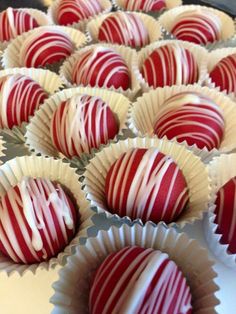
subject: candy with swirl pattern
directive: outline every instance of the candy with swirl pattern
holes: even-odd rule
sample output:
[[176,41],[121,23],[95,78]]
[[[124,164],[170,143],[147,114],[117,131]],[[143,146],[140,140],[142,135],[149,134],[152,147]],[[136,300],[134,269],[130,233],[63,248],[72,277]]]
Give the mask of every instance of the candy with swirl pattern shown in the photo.
[[192,308],[191,302],[192,298],[190,290],[185,278],[174,262],[170,260],[167,254],[151,248],[143,248],[134,246],[132,247],[126,247],[116,252],[111,254],[105,259],[97,270],[94,277],[91,288],[89,298],[89,313],[94,314],[126,313],[139,314],[151,314],[155,313],[164,314],[192,314]]
[[198,148],[202,149],[205,147],[209,150],[220,147],[221,142],[223,138],[225,125],[222,111],[218,105],[214,101],[207,97],[198,93],[190,92],[184,92],[175,95],[167,99],[162,106],[154,119],[155,123],[154,128],[154,133],[160,138],[165,136],[170,140],[174,138],[179,142],[186,141],[190,146],[195,144]]
[[145,12],[156,11],[160,11],[165,8],[166,8],[166,4],[165,0],[126,0],[124,6],[126,10],[131,11],[141,11]]
[[14,262],[28,264],[41,262],[47,260],[61,252],[70,241],[75,233],[78,219],[77,209],[68,195],[59,183],[52,182],[48,179],[38,178],[24,177],[16,186],[9,189],[5,195],[0,199],[0,249],[5,255],[10,257]]
[[112,165],[107,174],[105,182],[105,193],[108,209],[109,211],[122,217],[127,216],[133,219],[139,218],[144,222],[151,220],[156,223],[163,221],[167,223],[174,222],[185,208],[189,200],[187,184],[183,175],[177,164],[173,160],[170,156],[166,156],[154,148],[147,149],[135,148],[128,151],[120,156]]

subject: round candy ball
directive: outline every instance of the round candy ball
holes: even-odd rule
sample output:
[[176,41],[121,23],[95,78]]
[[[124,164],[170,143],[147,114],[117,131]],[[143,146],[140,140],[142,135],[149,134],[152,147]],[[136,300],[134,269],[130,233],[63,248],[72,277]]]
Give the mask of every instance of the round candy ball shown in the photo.
[[113,87],[117,89],[121,88],[126,91],[130,86],[130,79],[129,70],[124,60],[117,52],[112,49],[103,47],[96,47],[84,52],[80,55],[79,59],[76,63],[72,75],[72,82],[78,85],[89,85],[93,87],[95,86],[108,88]]
[[198,66],[196,61],[192,53],[188,50],[176,44],[168,44],[155,49],[146,59],[145,59],[141,68],[141,73],[144,79],[149,86],[154,88],[167,86],[178,85],[185,85],[192,84],[198,81]]
[[17,263],[29,264],[42,262],[54,257],[65,248],[75,234],[78,219],[77,210],[70,197],[63,189],[59,183],[53,182],[47,179],[39,178],[24,177],[16,186],[9,189],[5,195],[0,199],[0,251]]
[[105,144],[116,136],[119,131],[119,127],[115,116],[107,103],[98,97],[86,95],[77,94],[66,101],[62,102],[54,112],[51,122],[51,136],[53,144],[57,150],[69,158],[76,156],[81,156],[82,153],[90,153],[92,148],[98,148],[101,144]]
[[57,14],[57,21],[59,25],[69,25],[75,23],[77,23],[90,17],[99,14],[102,10],[102,9],[101,5],[98,0],[61,0],[58,7]]
[[170,140],[175,138],[179,142],[186,141],[188,145],[195,145],[200,149],[206,148],[209,150],[220,147],[221,142],[223,138],[225,128],[223,114],[220,107],[209,98],[198,93],[190,92],[184,92],[175,95],[167,99],[161,107],[155,118],[154,133],[160,138],[165,136]]
[[156,149],[147,149],[135,148],[128,151],[120,156],[112,165],[107,174],[105,182],[105,193],[107,204],[109,211],[122,217],[127,216],[133,219],[140,218],[143,222],[150,221],[157,223],[161,221],[168,223],[174,222],[185,208],[189,200],[187,184],[183,175],[177,164],[173,160],[172,158],[163,154]]
[[18,9],[8,8],[0,13],[0,40],[1,42],[5,41],[9,41],[14,38],[21,34],[39,26],[35,18],[25,11]]
[[124,6],[126,10],[131,11],[139,11],[148,12],[153,11],[153,12],[157,11],[161,11],[162,9],[166,8],[166,4],[165,0],[126,0]]
[[214,222],[218,225],[215,232],[221,235],[220,242],[222,244],[228,244],[228,251],[231,255],[236,253],[236,207],[236,177],[232,178],[220,188],[217,194],[217,198],[215,204],[216,206],[215,211],[216,217]]
[[141,18],[141,17],[134,13],[121,12],[119,11],[112,14],[105,18],[101,25],[99,29],[98,37],[99,41],[129,46],[134,47],[132,48],[139,47],[147,46],[150,42],[148,31]]
[[220,18],[209,10],[191,10],[181,13],[178,17],[177,15],[176,21],[171,30],[171,32],[177,39],[182,40],[204,45],[217,41],[221,39],[221,27],[222,27]]
[[48,98],[48,95],[40,85],[29,77],[19,74],[12,74],[0,78],[0,95],[1,93],[0,102],[0,128],[10,128],[10,129],[14,126],[20,126],[24,122],[28,122],[29,119],[44,101],[44,100]]
[[70,38],[66,33],[61,31],[52,29],[50,30],[45,30],[39,29],[38,31],[31,34],[26,38],[21,48],[19,57],[21,65],[27,67],[33,67],[35,68],[44,67],[49,64],[53,64],[62,60],[69,56],[73,52],[74,48]]
[[89,299],[89,313],[94,314],[117,313],[171,313],[192,314],[191,298],[192,299],[190,290],[185,278],[175,263],[169,259],[168,255],[152,248],[144,248],[133,246],[131,247],[126,247],[116,252],[111,254],[105,259],[97,270],[90,290]]

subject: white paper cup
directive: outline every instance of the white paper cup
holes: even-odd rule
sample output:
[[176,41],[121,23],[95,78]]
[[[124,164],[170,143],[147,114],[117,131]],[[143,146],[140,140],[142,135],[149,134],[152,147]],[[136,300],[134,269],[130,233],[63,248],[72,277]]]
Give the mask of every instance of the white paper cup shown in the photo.
[[129,117],[129,110],[130,102],[127,98],[120,94],[102,89],[77,87],[77,88],[66,89],[54,95],[46,101],[40,109],[31,120],[27,127],[26,138],[26,143],[31,151],[37,154],[39,153],[43,155],[58,157],[64,157],[57,150],[53,145],[51,138],[50,131],[50,126],[52,117],[54,112],[57,108],[60,103],[70,98],[76,94],[85,94],[100,97],[103,101],[107,102],[112,111],[117,115],[119,122],[119,134],[123,134],[123,129],[127,128],[126,124]]
[[[99,2],[102,8],[102,10],[99,15],[92,16],[86,19],[79,21],[81,22],[74,23],[67,25],[77,29],[80,29],[81,31],[85,31],[87,25],[90,21],[96,17],[106,13],[108,13],[111,11],[112,7],[112,3],[108,0],[100,0]],[[48,16],[52,19],[53,23],[59,25],[57,18],[58,12],[58,8],[61,1],[64,1],[62,0],[56,0],[52,2],[48,10]]]
[[146,92],[150,90],[154,89],[153,86],[148,86],[150,85],[146,82],[141,73],[141,69],[145,60],[152,52],[158,48],[166,45],[169,44],[179,45],[181,47],[186,49],[191,52],[198,66],[198,70],[199,76],[198,80],[195,84],[202,85],[208,77],[207,70],[207,53],[208,53],[206,49],[198,45],[191,43],[183,41],[177,40],[161,40],[146,47],[141,50],[138,54],[138,67],[134,66],[133,70],[141,86],[143,92]]
[[[119,54],[123,58],[125,62],[128,67],[130,76],[131,86],[129,89],[125,90],[121,87],[117,89],[113,87],[108,88],[104,87],[102,88],[108,89],[112,91],[120,93],[132,100],[133,100],[140,90],[140,86],[136,76],[133,71],[133,67],[137,65],[137,55],[136,51],[128,47],[123,46],[106,44],[97,44],[88,46],[81,49],[77,52],[67,59],[65,61],[62,65],[60,69],[60,75],[64,78],[66,82],[69,87],[78,86],[74,83],[72,83],[72,74],[76,63],[79,59],[81,55],[85,52],[97,47],[101,47],[110,48]],[[91,87],[89,84],[87,87]]]
[[84,34],[78,30],[74,29],[70,27],[57,26],[53,25],[54,26],[43,26],[39,28],[30,31],[22,34],[23,35],[19,36],[10,43],[4,53],[2,57],[2,64],[5,69],[10,68],[18,67],[22,67],[22,65],[19,58],[20,52],[21,47],[24,45],[24,41],[28,38],[28,36],[34,33],[37,34],[38,30],[57,30],[63,32],[68,35],[75,48],[75,50],[85,45],[89,42],[89,37]]
[[[35,9],[27,8],[18,8],[16,9],[30,14],[37,22],[39,26],[53,25],[53,22],[49,16],[43,12],[39,10]],[[0,42],[0,49],[3,50],[7,47],[12,40],[8,41]]]
[[[154,133],[155,118],[160,109],[165,101],[172,96],[182,92],[197,92],[211,99],[221,108],[225,123],[225,130],[224,137],[219,149],[214,149],[210,151],[206,148],[200,149],[195,145],[189,146],[186,141],[181,143],[191,150],[203,160],[208,161],[214,157],[222,153],[229,152],[236,148],[236,107],[234,102],[223,94],[213,89],[196,85],[189,85],[187,86],[177,86],[158,88],[147,93],[143,94],[143,96],[138,98],[136,102],[133,105],[131,111],[131,116],[129,120],[129,127],[132,131],[132,132],[138,136],[151,136],[157,137]],[[177,141],[174,137],[171,141]],[[164,139],[168,139],[165,136]]]
[[154,226],[150,222],[142,226],[135,224],[131,227],[125,224],[118,227],[113,226],[107,231],[99,231],[96,237],[92,237],[88,238],[85,244],[76,247],[73,255],[68,258],[68,263],[59,272],[59,280],[53,286],[55,292],[50,301],[54,306],[52,314],[65,314],[88,313],[88,304],[89,286],[92,274],[101,264],[108,255],[117,251],[127,246],[139,246],[145,248],[152,248],[168,254],[170,259],[174,261],[182,272],[188,283],[192,297],[192,304],[194,313],[207,313],[211,314],[216,313],[215,307],[219,302],[215,295],[216,291],[220,288],[214,282],[217,275],[212,268],[213,262],[209,260],[207,251],[200,246],[197,241],[189,239],[185,233],[177,233],[173,228],[168,229],[161,224]]
[[56,160],[52,158],[39,157],[33,156],[25,156],[23,157],[17,157],[7,162],[0,167],[0,196],[5,195],[8,190],[16,185],[24,176],[47,178],[51,180],[59,182],[69,189],[73,196],[79,208],[80,220],[80,224],[77,233],[71,243],[56,257],[49,260],[50,261],[30,265],[26,265],[14,263],[10,258],[3,256],[0,252],[0,272],[5,272],[9,275],[14,272],[18,272],[21,276],[27,271],[35,272],[38,267],[48,269],[54,268],[58,264],[59,260],[64,258],[64,255],[68,255],[67,251],[70,245],[79,243],[80,237],[86,237],[88,228],[93,225],[91,218],[93,214],[89,207],[82,190],[78,175],[76,173],[75,169],[71,168],[68,163],[64,163],[60,160]]
[[[204,221],[204,226],[205,236],[209,247],[212,252],[222,263],[236,271],[236,254],[230,254],[228,251],[228,244],[221,244],[220,241],[222,235],[215,233],[217,229],[218,225],[214,222],[216,217],[214,213],[215,205],[211,205],[211,210],[205,218]],[[212,183],[212,204],[214,204],[218,190],[224,185],[232,178],[236,176],[236,153],[227,155],[222,155],[219,157],[215,157],[208,166],[209,175]]]
[[[182,228],[188,223],[192,223],[203,218],[203,213],[208,210],[208,203],[210,200],[210,184],[206,167],[197,156],[183,146],[172,142],[155,138],[136,138],[134,139],[129,139],[112,144],[104,148],[99,152],[95,154],[95,156],[86,167],[86,170],[84,174],[83,186],[86,196],[90,203],[95,208],[98,213],[105,213],[107,217],[114,216],[107,210],[105,192],[105,181],[107,173],[114,162],[125,152],[132,148],[156,148],[161,152],[172,157],[184,175],[189,191],[189,202],[186,209],[180,215],[177,220],[170,224]],[[141,222],[141,219],[136,218],[137,221]],[[115,216],[119,218],[116,214]],[[127,218],[131,220],[128,216]]]
[[5,141],[3,139],[1,135],[0,138],[0,164],[1,166],[2,162],[1,158],[5,156],[5,155],[4,151],[6,150],[5,144]]
[[[166,0],[165,2],[166,4],[166,8],[164,8],[168,10],[178,6],[182,5],[182,0]],[[112,0],[114,7],[119,10],[125,10],[125,5],[127,1],[128,0]],[[145,11],[137,10],[139,12],[143,12]],[[134,2],[136,1],[134,0],[133,0]],[[162,11],[163,10],[159,11],[162,12]]]
[[[162,37],[161,27],[158,21],[146,14],[142,13],[137,13],[137,12],[133,14],[135,14],[142,19],[143,22],[148,31],[150,42],[151,43],[161,39]],[[89,22],[87,26],[87,30],[93,41],[94,42],[99,42],[98,36],[99,34],[99,30],[104,20],[111,15],[115,13],[113,11],[112,13],[104,14]]]

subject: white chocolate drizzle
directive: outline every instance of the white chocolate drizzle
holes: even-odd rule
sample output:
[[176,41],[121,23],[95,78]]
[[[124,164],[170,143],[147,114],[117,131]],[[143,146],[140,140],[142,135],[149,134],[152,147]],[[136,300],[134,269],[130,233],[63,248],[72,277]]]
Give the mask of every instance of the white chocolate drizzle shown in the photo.
[[166,3],[165,0],[126,0],[125,5],[126,10],[131,11],[136,11],[140,10],[144,12],[146,12],[153,11],[155,7],[159,9],[155,9],[155,11],[160,10],[166,7]]

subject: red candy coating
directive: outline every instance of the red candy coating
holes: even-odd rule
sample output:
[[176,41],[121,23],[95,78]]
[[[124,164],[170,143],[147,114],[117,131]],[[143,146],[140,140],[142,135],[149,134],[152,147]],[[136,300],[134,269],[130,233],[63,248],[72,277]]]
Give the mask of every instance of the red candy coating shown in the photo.
[[14,262],[28,264],[41,262],[55,256],[64,249],[64,248],[70,241],[75,233],[78,218],[76,209],[71,199],[63,189],[60,184],[52,182],[48,179],[24,177],[16,186],[11,188],[0,200],[0,251],[11,258]]
[[144,222],[151,220],[156,223],[163,220],[167,223],[174,222],[185,208],[188,201],[188,191],[185,179],[181,171],[172,158],[163,154],[156,149],[142,149],[136,148],[128,151],[120,156],[112,165],[107,174],[105,184],[105,194],[109,211],[122,217],[128,216],[132,219],[140,218]]
[[17,74],[12,75],[8,75],[0,78],[0,128],[10,128],[10,129],[14,126],[19,126],[23,122],[29,122],[29,117],[33,115],[35,110],[37,110],[44,101],[48,96],[48,95],[38,83],[33,80],[29,77],[23,75]]
[[148,12],[153,11],[153,12],[157,11],[161,11],[162,9],[166,8],[166,4],[165,0],[126,0],[124,6],[126,10],[131,11],[139,11]]
[[220,107],[210,99],[201,94],[190,92],[184,92],[175,95],[167,99],[162,106],[155,118],[154,133],[160,138],[165,136],[170,140],[174,138],[179,142],[186,141],[190,146],[194,144],[201,149],[205,147],[209,150],[215,148],[219,148],[224,134],[224,119]]
[[86,86],[86,85],[102,87],[113,87],[117,89],[121,87],[123,90],[127,90],[129,88],[130,84],[129,70],[125,62],[121,56],[115,51],[109,48],[101,47],[97,47],[84,52],[79,58],[77,62],[74,67],[74,70],[72,76],[72,82],[77,84]]
[[74,95],[73,97],[61,103],[54,113],[51,122],[51,137],[55,148],[66,156],[70,158],[74,156],[79,156],[83,153],[89,153],[92,148],[97,148],[102,144],[107,143],[109,139],[114,138],[118,132],[119,128],[114,115],[108,105],[101,98],[85,95]]
[[156,49],[145,59],[143,64],[141,70],[142,75],[149,86],[155,87],[160,87],[176,85],[182,85],[192,84],[198,81],[198,66],[196,61],[192,53],[188,50],[176,44],[167,44]]
[[147,249],[134,246],[132,247],[126,247],[116,252],[109,255],[103,262],[97,270],[90,290],[89,301],[89,313],[94,314],[127,313],[137,314],[144,313],[161,313],[170,314],[174,313],[183,314],[191,314],[192,312],[190,289],[182,273],[174,262],[169,259],[167,254],[161,252],[150,248]]

